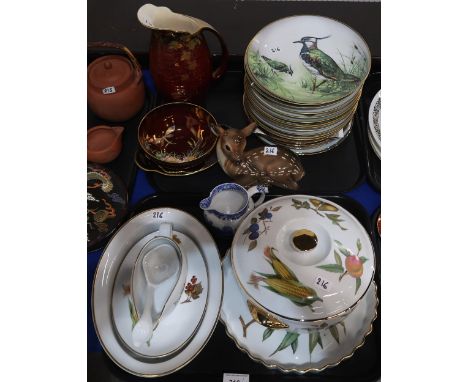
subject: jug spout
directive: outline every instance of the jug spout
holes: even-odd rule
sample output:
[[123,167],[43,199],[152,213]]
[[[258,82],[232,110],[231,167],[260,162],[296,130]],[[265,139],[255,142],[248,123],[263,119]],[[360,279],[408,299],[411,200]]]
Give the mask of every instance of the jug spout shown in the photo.
[[161,6],[156,6],[152,4],[146,4],[138,9],[137,15],[138,19],[142,25],[150,29],[165,30],[175,32],[194,34],[203,28],[209,26],[209,25],[202,21],[192,17],[172,12],[169,8]]

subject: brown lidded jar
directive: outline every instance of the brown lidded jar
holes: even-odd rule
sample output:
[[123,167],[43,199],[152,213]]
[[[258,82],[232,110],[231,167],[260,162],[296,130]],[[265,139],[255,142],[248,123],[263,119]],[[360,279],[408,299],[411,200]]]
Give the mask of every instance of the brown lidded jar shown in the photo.
[[128,58],[120,55],[106,55],[95,60],[88,65],[87,76],[87,92],[88,104],[91,110],[99,117],[105,120],[115,122],[120,122],[128,120],[138,113],[143,108],[145,97],[145,92],[141,69],[136,59],[130,51],[124,46],[120,44],[104,42],[97,42],[95,43],[89,43],[87,47],[100,48],[113,48],[121,50],[127,54]]

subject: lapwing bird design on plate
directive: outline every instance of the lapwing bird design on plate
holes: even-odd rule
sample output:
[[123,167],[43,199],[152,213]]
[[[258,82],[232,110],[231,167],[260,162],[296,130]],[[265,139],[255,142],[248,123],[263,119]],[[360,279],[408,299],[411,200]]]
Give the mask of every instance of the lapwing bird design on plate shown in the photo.
[[320,37],[311,37],[307,36],[302,38],[298,41],[294,41],[294,43],[302,43],[302,48],[300,52],[300,57],[305,67],[313,74],[322,80],[321,84],[316,84],[315,89],[316,89],[327,80],[340,81],[360,82],[359,78],[351,74],[345,73],[331,57],[318,48],[318,41],[332,36]]
[[276,21],[268,25],[258,32],[249,44],[245,55],[246,74],[259,91],[270,97],[296,105],[318,106],[338,102],[358,93],[370,70],[371,55],[367,45],[360,35],[347,26],[337,21],[322,16],[293,16]]

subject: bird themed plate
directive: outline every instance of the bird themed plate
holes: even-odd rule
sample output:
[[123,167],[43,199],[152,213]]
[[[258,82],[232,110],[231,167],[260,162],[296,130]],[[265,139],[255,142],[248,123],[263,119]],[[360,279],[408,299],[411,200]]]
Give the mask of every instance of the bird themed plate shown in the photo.
[[361,36],[351,28],[335,20],[326,17],[305,15],[284,18],[269,24],[256,34],[249,44],[244,58],[246,70],[254,81],[265,91],[275,97],[293,104],[314,105],[334,102],[358,90],[362,85],[370,70],[371,58],[369,48]]
[[373,330],[373,322],[377,316],[377,307],[378,303],[375,283],[371,284],[370,288],[361,302],[346,319],[335,326],[325,327],[319,330],[312,330],[308,332],[296,332],[285,329],[271,329],[258,324],[253,318],[249,310],[247,301],[238,286],[231,265],[229,256],[226,256],[223,262],[223,271],[225,283],[225,297],[222,304],[221,315],[221,320],[225,325],[227,333],[240,349],[248,354],[250,358],[270,368],[277,368],[284,372],[293,372],[300,373],[321,371],[329,367],[338,365],[342,361],[352,356],[356,350],[364,344],[365,339]]
[[365,294],[373,279],[375,264],[374,251],[368,234],[355,217],[339,205],[324,199],[313,196],[299,195],[292,195],[273,199],[259,206],[246,217],[239,227],[233,239],[231,254],[232,267],[240,285],[248,298],[258,306],[278,317],[285,322],[291,321],[290,326],[307,327],[321,321],[328,320],[337,321],[355,307]]
[[124,217],[127,211],[128,194],[124,183],[110,170],[102,166],[92,163],[88,163],[87,170],[87,245],[88,251],[97,249],[103,242],[118,226]]

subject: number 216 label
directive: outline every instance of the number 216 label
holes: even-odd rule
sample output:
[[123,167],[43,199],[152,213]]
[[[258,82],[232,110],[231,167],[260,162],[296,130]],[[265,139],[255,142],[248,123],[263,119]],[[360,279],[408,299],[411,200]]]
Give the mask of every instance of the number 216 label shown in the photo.
[[264,149],[264,155],[268,155],[275,156],[277,155],[277,147],[271,146],[265,146]]
[[315,281],[315,285],[319,286],[320,288],[324,290],[328,290],[331,286],[331,283],[327,280],[320,276],[317,276]]

